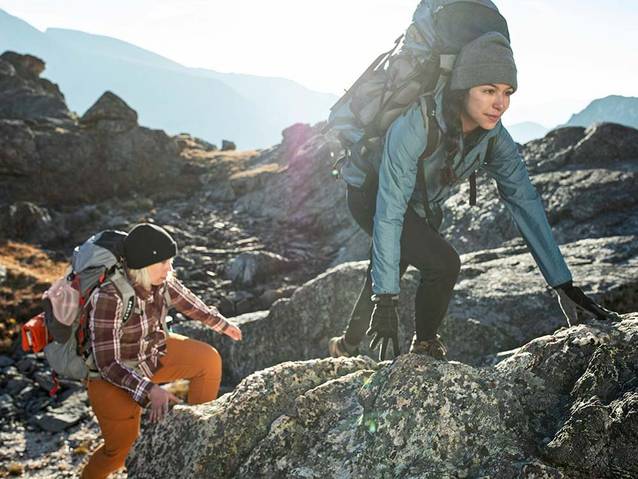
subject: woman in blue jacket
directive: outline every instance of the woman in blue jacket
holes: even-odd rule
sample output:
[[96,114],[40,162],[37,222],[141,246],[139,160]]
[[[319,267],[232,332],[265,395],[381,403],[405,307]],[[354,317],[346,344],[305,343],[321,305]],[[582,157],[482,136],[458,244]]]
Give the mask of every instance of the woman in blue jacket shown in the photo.
[[398,352],[397,326],[398,320],[397,308],[400,278],[409,264],[420,270],[421,276],[415,299],[415,320],[416,332],[410,351],[444,359],[447,351],[436,333],[446,313],[460,269],[458,252],[437,232],[441,219],[441,205],[451,193],[452,187],[479,169],[486,171],[496,182],[501,199],[505,202],[545,279],[558,292],[560,304],[569,322],[575,320],[575,309],[587,311],[600,319],[609,319],[616,314],[599,306],[572,284],[572,276],[553,237],[540,197],[531,183],[518,147],[500,121],[510,104],[510,97],[517,89],[517,73],[512,51],[507,39],[499,33],[490,32],[467,44],[458,55],[448,84],[428,98],[423,97],[392,123],[386,135],[382,152],[374,166],[377,174],[367,174],[352,161],[343,167],[342,174],[348,185],[348,206],[355,220],[372,238],[372,253],[366,281],[355,306],[345,333],[330,340],[328,349],[333,357],[358,354],[358,345],[366,333],[372,337],[371,348],[381,343],[380,357],[384,358],[390,339],[396,356]]

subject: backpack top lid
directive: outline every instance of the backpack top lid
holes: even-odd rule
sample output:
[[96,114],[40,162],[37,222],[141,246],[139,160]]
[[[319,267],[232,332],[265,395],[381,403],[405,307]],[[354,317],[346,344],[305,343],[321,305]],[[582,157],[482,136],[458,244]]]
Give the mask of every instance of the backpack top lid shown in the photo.
[[421,38],[417,39],[406,36],[404,46],[423,61],[428,60],[433,53],[444,54],[457,54],[463,46],[487,32],[494,31],[501,33],[509,40],[509,33],[506,21],[499,12],[495,4],[489,0],[422,0],[413,16],[413,23]]
[[75,248],[73,252],[72,265],[73,273],[79,276],[80,280],[80,293],[83,295],[97,285],[101,276],[115,266],[121,261],[123,250],[123,240],[126,238],[127,234],[123,232],[114,230],[105,230],[93,236],[81,245]]

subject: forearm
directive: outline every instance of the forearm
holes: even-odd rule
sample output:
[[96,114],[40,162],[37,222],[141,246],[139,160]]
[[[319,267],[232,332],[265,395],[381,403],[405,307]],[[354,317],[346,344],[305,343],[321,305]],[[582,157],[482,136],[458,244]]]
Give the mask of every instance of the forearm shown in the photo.
[[222,333],[228,328],[229,324],[216,308],[207,306],[204,302],[178,280],[176,278],[172,278],[167,285],[172,304],[175,309],[186,316],[202,323],[216,331]]

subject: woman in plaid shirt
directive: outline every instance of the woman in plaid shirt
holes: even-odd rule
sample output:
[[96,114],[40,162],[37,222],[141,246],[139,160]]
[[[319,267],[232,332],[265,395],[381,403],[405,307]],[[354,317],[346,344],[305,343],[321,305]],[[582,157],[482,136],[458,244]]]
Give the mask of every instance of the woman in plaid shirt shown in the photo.
[[140,224],[135,226],[124,241],[124,253],[128,275],[136,294],[137,306],[125,325],[121,320],[122,301],[114,285],[106,283],[92,296],[89,326],[92,352],[100,377],[88,381],[88,396],[104,437],[104,444],[94,452],[82,474],[82,478],[104,478],[124,465],[127,454],[139,433],[142,407],[150,406],[150,419],[157,422],[168,412],[169,402],[181,402],[178,398],[157,385],[180,379],[190,379],[188,404],[198,404],[215,400],[221,381],[221,358],[218,352],[208,344],[164,331],[162,324],[168,310],[167,297],[170,297],[170,306],[192,319],[197,320],[234,340],[241,340],[241,330],[230,323],[213,307],[207,306],[172,275],[172,259],[177,253],[177,245],[166,231],[152,224]]

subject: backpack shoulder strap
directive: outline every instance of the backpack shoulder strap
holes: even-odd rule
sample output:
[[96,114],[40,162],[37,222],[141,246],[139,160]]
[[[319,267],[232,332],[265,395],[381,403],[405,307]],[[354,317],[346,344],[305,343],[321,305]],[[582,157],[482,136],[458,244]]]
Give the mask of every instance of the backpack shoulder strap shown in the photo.
[[426,95],[421,97],[421,107],[424,120],[424,125],[427,131],[427,140],[426,147],[419,159],[420,164],[423,160],[431,155],[439,145],[440,137],[440,131],[438,123],[436,119],[436,105],[432,95]]
[[421,105],[424,121],[424,125],[427,131],[427,143],[424,151],[417,160],[417,185],[421,190],[423,197],[423,205],[428,223],[436,230],[434,216],[429,203],[427,190],[424,173],[424,162],[435,151],[439,144],[440,138],[440,131],[436,117],[436,107],[434,99],[431,95],[426,95],[421,98]]
[[136,295],[132,286],[124,274],[118,269],[116,269],[109,278],[109,282],[116,288],[120,296],[123,305],[122,324],[125,324],[131,316],[135,309],[136,305]]
[[[469,194],[469,206],[476,206],[477,194],[476,171],[473,171],[469,178],[469,185],[470,189]],[[488,141],[486,152],[484,159],[489,159],[491,156],[493,150],[496,137],[491,137]]]

